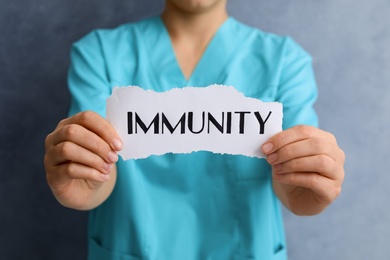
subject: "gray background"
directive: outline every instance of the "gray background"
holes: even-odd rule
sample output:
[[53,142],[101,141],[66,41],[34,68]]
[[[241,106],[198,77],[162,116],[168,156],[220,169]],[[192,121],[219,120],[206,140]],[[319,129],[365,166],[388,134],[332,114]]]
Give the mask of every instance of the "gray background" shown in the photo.
[[[323,214],[313,217],[297,217],[285,211],[285,220],[290,260],[332,259],[390,259],[390,230],[389,187],[390,181],[388,151],[390,144],[389,132],[390,92],[390,0],[330,0],[324,1],[302,0],[289,1],[285,0],[262,1],[250,0],[229,0],[229,12],[238,19],[267,31],[291,36],[312,54],[320,93],[316,106],[322,128],[334,133],[347,156],[346,167],[346,177],[342,195]],[[115,26],[159,13],[163,5],[163,0],[153,1],[120,0],[114,1],[92,0],[46,0],[12,1],[0,0],[0,239],[0,259],[84,259],[86,255],[86,227],[87,213],[74,211],[61,207],[52,196],[46,184],[42,162],[44,138],[67,113],[69,98],[66,86],[66,74],[69,61],[68,54],[71,43],[95,28]]]

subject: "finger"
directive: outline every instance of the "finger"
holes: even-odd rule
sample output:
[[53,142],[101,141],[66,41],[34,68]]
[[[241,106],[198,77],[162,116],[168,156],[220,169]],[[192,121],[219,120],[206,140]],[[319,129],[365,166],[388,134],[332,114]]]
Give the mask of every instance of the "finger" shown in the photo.
[[101,137],[80,125],[76,124],[69,124],[64,126],[57,130],[55,134],[51,138],[51,145],[55,146],[63,142],[72,142],[98,155],[107,162],[112,163],[116,162],[118,159],[117,153],[113,152],[109,144],[101,138]]
[[314,172],[333,180],[337,180],[338,176],[336,168],[336,162],[330,157],[326,155],[319,155],[311,156],[307,157],[303,157],[288,161],[283,163],[277,164],[272,167],[274,174],[286,174],[298,172]]
[[101,183],[105,182],[109,180],[110,176],[109,174],[105,174],[91,167],[89,167],[85,165],[73,162],[65,164],[63,164],[58,166],[58,174],[65,176],[71,179],[81,179]]
[[301,125],[302,126],[297,126],[286,130],[279,133],[273,136],[268,140],[265,143],[262,147],[262,151],[266,154],[270,154],[284,146],[290,143],[293,143],[298,141],[307,139],[313,136],[320,131],[323,132],[323,131],[317,128],[309,126],[305,126]]
[[311,190],[315,193],[317,198],[327,204],[333,201],[341,192],[341,186],[339,183],[332,180],[316,173],[291,173],[287,174],[274,174],[273,176],[275,180],[282,184],[305,188]]
[[113,165],[104,161],[101,157],[90,151],[72,142],[67,141],[61,143],[57,145],[53,148],[53,159],[52,161],[53,165],[58,165],[70,162],[74,162],[88,166],[97,170],[103,173],[109,173],[111,170]]
[[99,136],[108,143],[113,150],[117,151],[122,150],[123,144],[119,136],[116,131],[107,120],[106,120],[98,114],[94,112],[90,111],[84,111],[86,112],[81,112],[73,116],[63,120],[59,123],[58,128],[62,127],[69,124],[78,124],[93,132]]
[[291,143],[284,146],[272,153],[267,156],[267,161],[271,164],[277,164],[281,163],[298,158],[311,156],[316,155],[326,155],[332,157],[334,149],[332,145],[328,140],[319,138],[311,138],[307,139],[301,140]]

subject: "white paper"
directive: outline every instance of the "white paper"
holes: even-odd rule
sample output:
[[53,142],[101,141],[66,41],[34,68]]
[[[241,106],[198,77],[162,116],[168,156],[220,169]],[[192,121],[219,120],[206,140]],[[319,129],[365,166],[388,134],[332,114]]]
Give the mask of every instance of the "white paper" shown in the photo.
[[107,119],[117,131],[124,143],[124,147],[119,153],[124,160],[145,158],[151,155],[162,155],[168,153],[189,153],[199,151],[209,151],[214,153],[240,155],[252,157],[265,158],[260,146],[272,136],[282,130],[282,104],[275,102],[263,102],[257,99],[246,97],[232,86],[213,85],[205,88],[189,87],[173,89],[165,92],[156,92],[132,86],[126,87],[114,88],[111,96],[107,100],[107,109],[106,113]]

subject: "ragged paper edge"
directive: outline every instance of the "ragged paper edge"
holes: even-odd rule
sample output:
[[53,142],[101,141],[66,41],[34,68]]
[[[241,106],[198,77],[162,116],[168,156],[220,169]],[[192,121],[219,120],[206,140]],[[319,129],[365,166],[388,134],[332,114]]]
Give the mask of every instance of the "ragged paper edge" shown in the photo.
[[[139,91],[151,93],[159,95],[162,94],[171,94],[177,92],[181,92],[191,90],[196,90],[196,92],[213,88],[225,88],[235,92],[237,98],[244,98],[248,100],[262,104],[276,104],[280,105],[281,111],[281,117],[280,119],[281,123],[280,127],[280,131],[283,131],[283,105],[281,102],[273,101],[267,102],[260,99],[244,95],[244,94],[232,86],[224,85],[214,84],[205,87],[201,87],[187,86],[180,88],[173,88],[168,90],[162,91],[157,91],[150,89],[144,89],[138,86],[133,85],[125,86],[118,86],[114,87],[112,93],[108,99],[107,97],[107,105],[115,100],[119,103],[119,100],[116,93],[121,91],[123,89],[133,88]],[[192,149],[187,152],[181,152],[167,151],[159,153],[157,152],[151,152],[147,155],[134,157],[130,155],[125,154],[123,149],[117,153],[126,161],[131,159],[135,160],[147,158],[151,156],[160,156],[170,154],[190,154],[200,152],[209,152],[214,154],[243,156],[251,158],[255,158],[264,159],[266,156],[262,151],[260,156],[252,154],[235,153],[229,152],[216,152],[211,150],[205,149]],[[261,152],[261,147],[266,141],[258,146],[258,148]],[[106,119],[110,122],[110,117],[107,115]]]

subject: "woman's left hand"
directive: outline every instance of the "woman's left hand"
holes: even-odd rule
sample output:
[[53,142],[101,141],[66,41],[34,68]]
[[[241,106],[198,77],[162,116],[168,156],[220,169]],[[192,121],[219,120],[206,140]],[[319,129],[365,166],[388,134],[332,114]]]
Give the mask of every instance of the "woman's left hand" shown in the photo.
[[345,154],[338,146],[336,139],[333,135],[329,133],[314,127],[300,125],[281,132],[275,135],[271,138],[262,146],[262,150],[266,155],[267,161],[272,165],[273,185],[275,192],[284,205],[297,215],[313,215],[319,213],[335,200],[340,193],[344,176],[344,168]]

